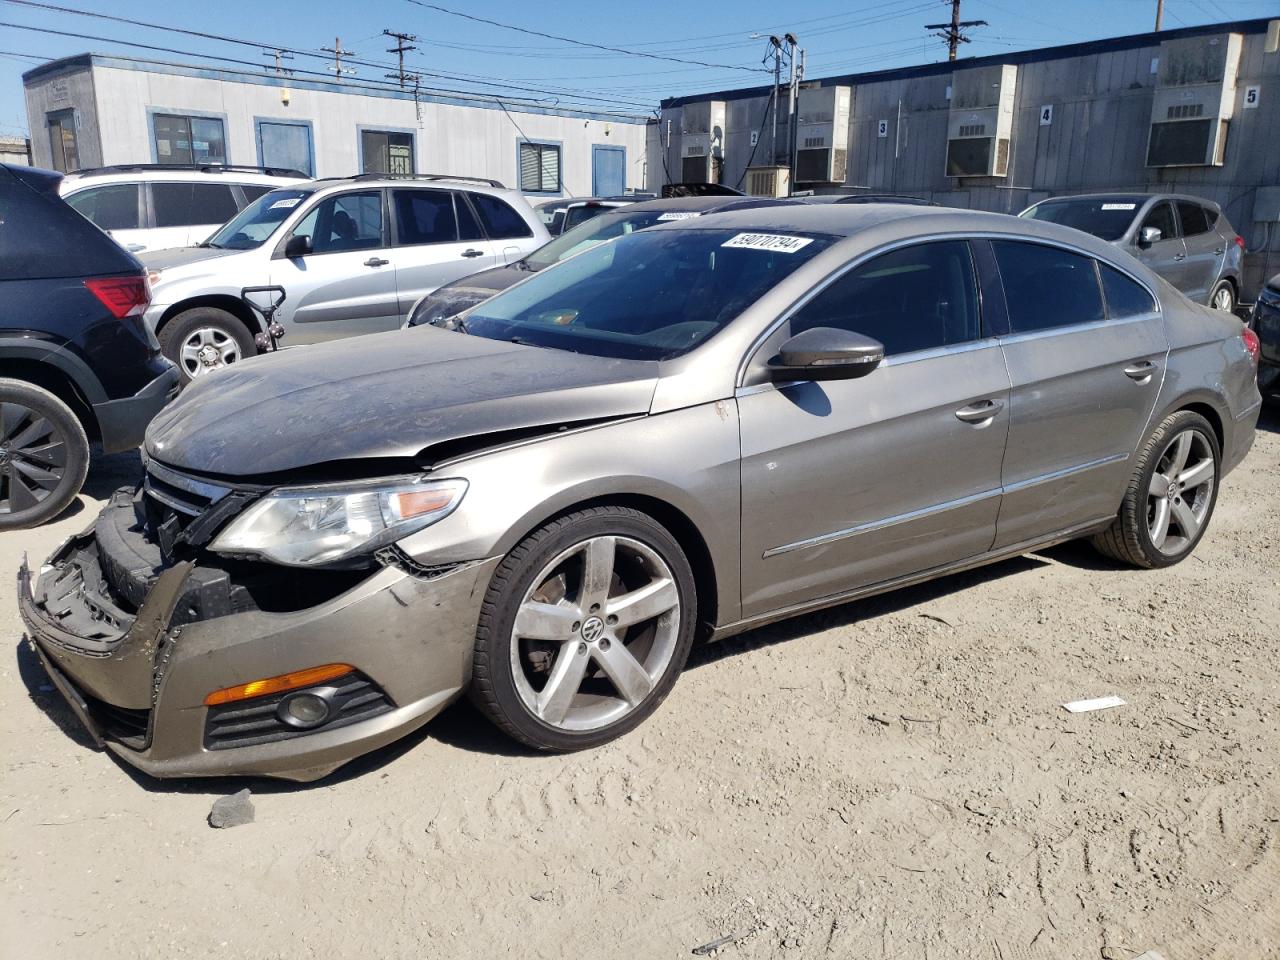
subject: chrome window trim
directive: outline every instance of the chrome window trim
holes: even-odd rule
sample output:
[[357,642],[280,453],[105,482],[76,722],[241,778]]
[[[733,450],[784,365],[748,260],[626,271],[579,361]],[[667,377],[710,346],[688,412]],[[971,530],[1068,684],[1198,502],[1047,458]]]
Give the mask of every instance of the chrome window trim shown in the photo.
[[1148,322],[1161,316],[1157,311],[1114,320],[1091,321],[1084,323],[1009,334],[998,337],[999,342],[1003,344],[1014,344],[1041,339],[1051,336],[1081,332],[1141,322]]
[[[734,386],[742,389],[749,365],[765,342],[815,297],[847,273],[875,257],[907,246],[949,240],[953,241],[996,240],[1031,243],[1057,248],[1107,265],[1133,281],[1147,291],[1156,305],[1156,310],[1152,313],[1112,320],[1092,321],[1019,334],[1010,334],[993,338],[1001,342],[1011,342],[1012,338],[1079,330],[1094,326],[1148,320],[1162,316],[1161,300],[1152,286],[1125,267],[1082,247],[1060,240],[988,231],[966,232],[960,233],[931,233],[894,241],[870,249],[830,273],[778,315],[750,344],[739,363]],[[975,262],[974,269],[980,300],[982,289],[978,267]],[[956,347],[983,341],[969,341]],[[1103,294],[1104,310],[1107,303]]]
[[763,552],[762,560],[802,549],[824,545],[907,522],[927,517],[983,501],[993,497],[1021,491],[1039,485],[1111,464],[1128,460],[1130,455],[1123,453],[1101,458],[960,498],[873,521],[770,548]]

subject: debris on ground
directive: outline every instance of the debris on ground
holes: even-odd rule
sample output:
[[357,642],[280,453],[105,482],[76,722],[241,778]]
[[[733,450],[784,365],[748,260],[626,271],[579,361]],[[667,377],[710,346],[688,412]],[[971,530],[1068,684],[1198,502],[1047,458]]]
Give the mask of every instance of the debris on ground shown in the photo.
[[245,788],[232,795],[220,798],[214,802],[207,820],[211,827],[222,829],[252,823],[255,817],[255,809],[250,797],[250,790]]
[[692,953],[698,956],[706,956],[711,954],[720,948],[744,938],[748,934],[745,932],[739,932],[730,934],[709,942],[697,947],[693,948]]
[[1116,695],[1110,695],[1104,697],[1074,701],[1063,704],[1064,709],[1072,713],[1077,713],[1094,711],[1112,708],[1126,705],[1126,701]]

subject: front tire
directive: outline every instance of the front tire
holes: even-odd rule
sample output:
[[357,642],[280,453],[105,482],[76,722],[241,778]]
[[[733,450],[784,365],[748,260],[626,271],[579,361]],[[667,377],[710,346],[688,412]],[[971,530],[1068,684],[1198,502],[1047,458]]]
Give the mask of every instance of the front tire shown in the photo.
[[1165,418],[1141,450],[1119,514],[1108,529],[1094,537],[1092,543],[1101,553],[1122,562],[1147,569],[1171,566],[1190,554],[1205,532],[1215,506],[1221,468],[1221,453],[1215,431],[1204,417],[1185,409]]
[[178,314],[162,327],[157,335],[163,354],[178,366],[184,385],[201,376],[255,355],[257,351],[253,336],[243,323],[233,313],[214,307],[196,307]]
[[22,529],[43,523],[61,513],[81,490],[89,464],[89,444],[84,428],[70,408],[52,392],[23,381],[0,378],[0,530]]
[[672,688],[687,660],[697,619],[697,597],[691,566],[675,538],[650,516],[630,508],[606,506],[581,510],[546,524],[517,545],[496,569],[480,613],[473,663],[472,698],[483,713],[508,735],[537,750],[566,752],[598,746],[626,734],[653,713]]

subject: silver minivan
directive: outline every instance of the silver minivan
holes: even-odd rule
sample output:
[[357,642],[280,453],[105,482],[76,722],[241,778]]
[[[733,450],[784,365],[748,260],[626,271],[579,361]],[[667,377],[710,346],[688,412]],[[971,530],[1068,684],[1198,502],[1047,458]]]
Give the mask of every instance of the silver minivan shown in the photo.
[[1079,229],[1124,248],[1192,300],[1232,313],[1239,301],[1244,242],[1215,203],[1194,196],[1170,194],[1093,194],[1046,199],[1024,210],[1021,217],[1058,223]]

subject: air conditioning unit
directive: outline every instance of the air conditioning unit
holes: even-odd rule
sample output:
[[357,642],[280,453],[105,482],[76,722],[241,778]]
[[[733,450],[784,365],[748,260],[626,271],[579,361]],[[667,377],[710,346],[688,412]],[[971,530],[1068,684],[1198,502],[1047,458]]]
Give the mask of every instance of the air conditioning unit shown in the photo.
[[722,171],[725,122],[725,101],[703,101],[684,105],[681,111],[680,182],[693,183],[719,183]]
[[946,175],[950,177],[1004,177],[1008,175],[1017,75],[1017,67],[1013,65],[998,65],[955,71],[952,76],[952,95],[949,112],[946,163]]
[[1227,132],[1234,106],[1238,71],[1243,45],[1242,35],[1234,34],[1181,38],[1161,42],[1157,82],[1153,100],[1146,163],[1147,167],[1220,166],[1224,163]]
[[758,166],[748,168],[746,178],[748,195],[756,197],[781,198],[790,195],[790,169],[785,166]]
[[848,85],[800,88],[798,99],[795,182],[800,183],[844,183],[847,177],[850,116],[852,105],[852,90]]

